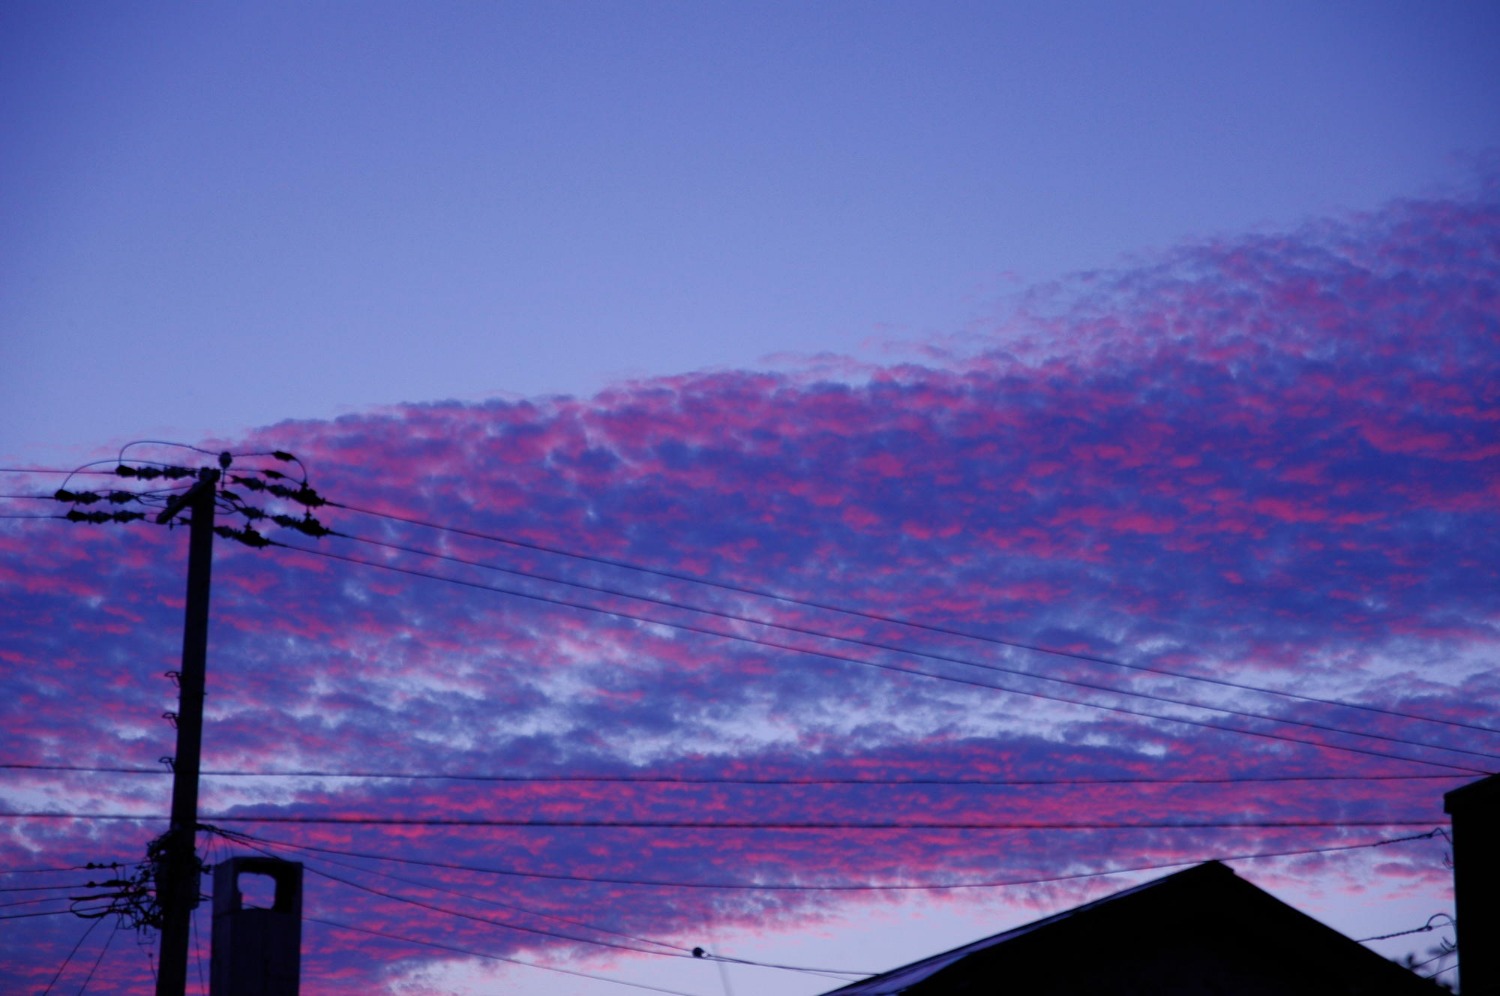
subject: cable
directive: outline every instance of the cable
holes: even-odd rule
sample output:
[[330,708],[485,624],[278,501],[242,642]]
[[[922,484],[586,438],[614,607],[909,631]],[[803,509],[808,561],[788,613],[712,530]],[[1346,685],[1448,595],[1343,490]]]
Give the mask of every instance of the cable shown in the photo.
[[304,915],[303,922],[312,922],[335,928],[466,955],[479,958],[560,973],[675,996],[697,996],[695,994],[644,984],[631,982],[559,967],[544,965],[504,956],[490,954],[456,946],[412,938],[364,927],[358,927]]
[[835,635],[814,628],[762,619],[744,614],[682,603],[663,598],[527,571],[493,565],[474,560],[330,530],[332,535],[406,553],[438,559],[506,574],[700,614],[873,649],[980,669],[1022,678],[1193,708],[1235,716],[1431,749],[1445,750],[1500,761],[1500,754],[1427,743],[1406,738],[1367,732],[1202,703],[1158,694],[1039,674],[1024,670],[942,654],[905,648],[898,645],[856,637]]
[[106,905],[101,907],[89,907],[65,909],[47,912],[36,912],[32,913],[0,915],[0,920],[10,920],[51,916],[99,913],[107,913],[112,908]]
[[[1019,787],[1118,785],[1191,785],[1347,781],[1452,780],[1471,777],[1467,774],[1301,775],[1155,778],[1142,777],[1025,779],[989,778],[844,777],[790,778],[743,776],[601,775],[524,775],[304,770],[254,772],[223,769],[201,769],[201,777],[396,779],[413,780],[443,780],[509,783],[595,783],[780,786],[863,785],[882,787],[899,786],[972,786]],[[0,763],[0,769],[55,771],[170,776],[171,772],[160,768],[8,763]]]
[[[79,996],[83,996],[104,958],[114,937],[119,932],[120,926],[118,920],[110,933],[106,938],[105,943],[79,990]],[[202,991],[207,992],[209,988],[205,985]]]
[[[993,831],[1183,829],[1263,829],[1429,826],[1431,819],[1344,820],[1226,821],[1108,823],[1079,821],[1028,822],[1014,821],[873,821],[859,824],[845,821],[730,821],[710,822],[691,820],[527,819],[416,817],[374,817],[222,814],[199,817],[219,823],[256,823],[388,826],[432,826],[484,828],[567,828],[814,831],[989,830]],[[0,812],[0,819],[57,819],[103,821],[124,820],[137,821],[157,818],[138,814],[96,813],[24,812]]]
[[[423,882],[386,872],[336,861],[330,862],[355,871],[378,875],[422,888],[446,893],[481,903],[522,913],[531,916],[559,921],[592,930],[666,948],[668,952],[654,952],[510,924],[495,924],[519,931],[537,933],[583,943],[622,948],[640,953],[723,960],[747,965],[835,977],[869,975],[874,973],[809,968],[804,966],[791,966],[701,953],[702,949],[683,946],[623,932],[562,916],[536,911],[427,882]],[[406,898],[372,889],[328,874],[306,863],[307,870],[329,879],[402,902],[416,902]],[[272,857],[271,851],[259,846],[255,837],[214,828],[213,832]],[[448,911],[418,903],[426,908],[444,912]],[[484,920],[488,924],[496,921]]]
[[[1448,913],[1437,913],[1430,917],[1425,925],[1419,927],[1376,936],[1358,939],[1358,943],[1364,943],[1376,941],[1452,927],[1456,927],[1456,922]],[[1440,918],[1445,919],[1445,923],[1434,923]]]
[[1372,749],[1325,743],[1269,732],[1252,730],[1065,697],[1043,692],[1020,690],[959,677],[941,674],[758,638],[720,631],[687,623],[665,621],[614,609],[607,609],[530,592],[524,592],[356,558],[330,552],[295,546],[272,540],[266,544],[305,554],[453,584],[582,610],[796,653],[976,687],[1129,715],[1305,745],[1326,750],[1336,750],[1479,774],[1490,774],[1487,770],[1450,763],[1411,758]]
[[983,635],[948,627],[791,596],[771,590],[719,581],[699,576],[653,568],[626,561],[579,553],[545,545],[436,523],[333,501],[326,505],[363,514],[512,546],[692,584],[698,584],[732,592],[765,598],[792,605],[839,613],[876,622],[913,628],[933,633],[1098,664],[1321,704],[1442,725],[1453,726],[1500,735],[1500,728],[1439,719],[1372,706],[1257,686],[1225,679],[1194,675],[1041,645]]
[[65,958],[62,964],[52,978],[43,992],[43,996],[48,995],[82,945],[102,920],[93,920]]
[[22,887],[6,887],[0,888],[0,893],[32,892],[45,891],[73,891],[92,887],[88,884],[77,883],[70,884]]
[[1380,847],[1434,838],[1443,832],[1437,829],[1428,832],[1353,844],[1212,856],[1188,861],[1141,865],[1032,879],[912,884],[860,884],[808,885],[802,884],[698,882],[669,881],[522,871],[491,868],[413,858],[406,858],[281,841],[236,831],[235,835],[273,847],[289,850],[328,854],[505,877],[519,877],[590,884],[619,885],[659,888],[685,888],[736,891],[852,892],[857,891],[942,891],[978,888],[1000,888],[1043,884],[1142,871],[1158,870],[1214,860],[1222,862],[1311,855]]
[[[450,894],[462,898],[526,915],[560,922],[645,943],[687,952],[688,948],[603,927],[583,921],[530,909],[484,896],[478,896],[433,883],[420,881],[377,869],[369,868],[331,858],[325,858],[329,863],[354,871],[377,875],[417,887]],[[270,850],[260,845],[255,837],[215,828],[215,833],[223,836],[227,839],[251,848],[269,856],[275,856]]]
[[12,908],[24,906],[35,905],[48,902],[52,902],[68,900],[70,897],[64,895],[60,896],[50,896],[10,902],[0,903],[0,908]]

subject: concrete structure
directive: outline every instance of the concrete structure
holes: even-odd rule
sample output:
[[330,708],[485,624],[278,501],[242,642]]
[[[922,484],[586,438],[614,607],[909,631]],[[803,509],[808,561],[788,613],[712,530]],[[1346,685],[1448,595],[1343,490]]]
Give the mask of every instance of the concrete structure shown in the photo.
[[[219,863],[214,870],[211,970],[210,996],[299,996],[303,866],[299,863],[266,857],[234,857]],[[241,890],[242,875],[265,875],[275,886],[269,907],[247,906]]]

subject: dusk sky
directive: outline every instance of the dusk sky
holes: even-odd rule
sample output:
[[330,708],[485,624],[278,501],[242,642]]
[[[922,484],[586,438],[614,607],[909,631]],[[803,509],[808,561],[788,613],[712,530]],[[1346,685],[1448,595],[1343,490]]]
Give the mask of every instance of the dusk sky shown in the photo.
[[[204,858],[268,853],[305,862],[304,993],[808,996],[1210,858],[1357,939],[1410,931],[1453,911],[1441,794],[1500,767],[1500,102],[1500,9],[1491,4],[80,4],[11,3],[0,19],[0,752],[0,991],[151,991],[155,937],[68,913],[101,862],[139,863],[164,824],[182,618],[186,529],[63,521],[53,491],[132,491],[140,500],[80,506],[151,513],[183,482],[110,477],[119,455],[131,466],[208,466],[227,449],[243,502],[299,517],[303,507],[254,488],[305,473],[331,537],[258,521],[269,548],[216,541],[202,804]],[[1382,955],[1429,954],[1438,930],[1371,942]],[[189,991],[205,991],[208,907],[203,907]]]

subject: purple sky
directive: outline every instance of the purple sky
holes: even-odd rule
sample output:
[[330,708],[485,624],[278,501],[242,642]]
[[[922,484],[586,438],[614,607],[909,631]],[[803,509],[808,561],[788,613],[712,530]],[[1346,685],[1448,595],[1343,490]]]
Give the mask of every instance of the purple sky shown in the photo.
[[[1500,440],[1500,195],[1494,11],[1479,5],[1115,10],[829,5],[806,11],[718,7],[382,7],[351,23],[348,8],[9,7],[0,16],[7,147],[0,153],[5,393],[0,448],[10,466],[71,467],[144,436],[233,450],[241,475],[289,466],[255,453],[286,448],[302,459],[336,538],[261,527],[315,554],[217,544],[206,769],[516,776],[524,781],[216,776],[204,782],[205,821],[305,850],[308,915],[406,939],[304,926],[307,992],[605,994],[631,989],[419,947],[418,940],[705,996],[820,993],[836,979],[603,947],[713,950],[759,962],[878,971],[1140,881],[1144,873],[1005,887],[996,884],[1261,852],[1341,850],[1235,863],[1240,873],[1357,938],[1409,929],[1452,907],[1441,839],[1357,847],[1442,826],[1441,793],[1497,766]],[[167,805],[164,776],[19,769],[16,764],[160,769],[181,629],[184,531],[0,519],[0,811],[135,814],[140,820],[0,819],[0,870],[139,860]],[[0,929],[0,990],[41,991],[88,925],[45,914]],[[75,990],[97,956],[99,989],[149,986],[147,954],[107,922],[81,944],[61,983]],[[57,911],[88,872],[0,874],[0,915]],[[246,822],[250,817],[523,820],[528,827]],[[46,495],[62,477],[5,471],[0,494]],[[147,444],[129,458],[199,466],[196,451]],[[756,821],[781,827],[560,826],[575,820],[659,824]],[[990,883],[957,891],[764,888],[945,884]],[[55,514],[58,503],[7,496],[4,515]],[[1378,944],[1383,954],[1426,950],[1437,934]],[[211,836],[210,859],[250,850]]]

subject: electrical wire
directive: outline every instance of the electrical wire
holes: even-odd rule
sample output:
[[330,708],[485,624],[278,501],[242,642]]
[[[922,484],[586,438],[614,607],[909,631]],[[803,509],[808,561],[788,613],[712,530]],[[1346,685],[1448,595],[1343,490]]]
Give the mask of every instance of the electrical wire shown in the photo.
[[691,993],[645,984],[631,982],[560,967],[544,965],[510,957],[486,953],[467,948],[413,938],[365,927],[359,927],[315,917],[304,915],[303,920],[334,928],[465,955],[479,958],[564,974],[675,996],[698,996]]
[[627,561],[586,554],[546,545],[437,523],[329,500],[327,506],[510,546],[687,583],[711,587],[726,591],[765,598],[791,605],[838,613],[875,622],[912,628],[938,634],[1091,663],[1309,702],[1500,735],[1500,728],[1440,719],[1358,703],[1319,697],[1219,678],[1190,674],[1037,644],[985,635],[959,629],[792,596],[772,590],[720,581],[696,575],[659,569]]
[[[471,773],[424,773],[416,772],[297,770],[259,772],[228,769],[201,769],[202,777],[265,778],[329,778],[407,780],[442,780],[529,784],[548,783],[593,783],[780,786],[868,785],[873,787],[922,786],[1030,787],[1118,785],[1199,785],[1315,782],[1437,780],[1468,779],[1470,774],[1289,775],[1202,777],[1033,778],[821,777],[709,776],[588,774],[560,775],[518,775]],[[170,776],[171,772],[161,768],[11,763],[0,763],[0,770],[25,770]]]
[[55,911],[0,915],[0,920],[10,920],[52,916],[98,913],[106,913],[112,908],[106,905],[101,907],[85,907],[64,909]]
[[[1456,921],[1448,913],[1437,913],[1430,917],[1425,925],[1414,928],[1381,935],[1357,939],[1358,943],[1365,943],[1436,930],[1456,927]],[[1441,918],[1446,922],[1436,923]]]
[[1414,758],[1366,748],[1320,742],[1266,731],[1260,731],[1071,698],[1048,693],[1018,689],[886,663],[739,634],[732,634],[688,623],[663,620],[615,609],[607,609],[532,592],[525,592],[377,562],[270,540],[267,545],[305,554],[511,596],[606,615],[817,657],[980,688],[1140,717],[1304,745],[1324,750],[1335,750],[1478,774],[1490,774],[1488,770],[1458,764]]
[[470,559],[359,536],[335,530],[329,534],[375,546],[558,585],[704,615],[872,649],[979,669],[1021,678],[1192,708],[1243,718],[1266,721],[1320,731],[1355,736],[1421,748],[1442,750],[1500,761],[1500,754],[1429,743],[1406,738],[1362,731],[1205,703],[1169,696],[1036,673],[1024,670],[857,637],[832,634],[812,627],[773,621],[747,615],[529,571],[504,567]]
[[[651,939],[630,937],[668,950],[658,951],[503,922],[461,911],[448,909],[408,897],[372,888],[329,873],[309,864],[303,864],[306,869],[324,878],[381,897],[436,912],[521,932],[537,934],[573,942],[592,945],[652,956],[686,959],[700,959],[705,957],[701,950]],[[877,974],[871,973],[811,968],[720,957],[720,960],[734,961],[742,964],[835,978]],[[586,924],[580,924],[594,930],[619,934]]]
[[89,924],[77,942],[69,952],[43,992],[42,996],[48,996],[80,948],[101,921],[95,920]]
[[[690,953],[689,949],[650,938],[611,929],[584,921],[531,909],[485,896],[480,896],[454,889],[447,886],[405,877],[389,872],[359,865],[325,856],[327,863],[354,871],[376,875],[406,884],[434,891],[446,893],[457,897],[534,917],[555,921],[644,943]],[[237,834],[216,828],[216,833],[222,835],[227,839],[251,848],[269,856],[275,857],[272,851],[261,845],[252,836]]]
[[[111,931],[106,937],[105,942],[99,954],[79,990],[79,996],[83,996],[87,988],[101,964],[115,936],[121,928],[118,920]],[[202,988],[205,993],[209,990],[206,985]]]
[[[670,954],[676,957],[711,958],[747,965],[835,977],[870,975],[874,973],[793,966],[700,953],[702,948],[691,948],[619,931],[567,917],[541,912],[456,890],[437,884],[410,879],[387,872],[329,859],[329,863],[368,874],[374,874],[400,882],[540,918],[552,920],[668,949],[664,952],[652,952],[625,946],[625,949],[650,954]],[[256,843],[256,837],[215,829],[215,833],[272,857],[272,852]],[[539,933],[583,943],[620,947],[604,942],[509,924],[502,924],[510,929]],[[304,867],[324,877],[362,889],[367,888],[330,875],[305,862]],[[375,891],[376,895],[407,902],[406,898]]]
[[981,888],[986,889],[1046,884],[1135,872],[1160,870],[1215,860],[1222,862],[1303,856],[1375,848],[1436,838],[1444,833],[1441,828],[1422,833],[1350,844],[1209,856],[1186,861],[1148,864],[1038,878],[908,884],[809,884],[679,881],[524,871],[401,857],[283,841],[237,831],[234,836],[279,849],[341,856],[488,875],[590,884],[617,885],[657,888],[680,888],[736,891],[846,892],[887,891],[944,891]]
[[[872,821],[860,823],[845,821],[783,821],[729,820],[716,822],[680,819],[655,820],[514,818],[257,815],[203,815],[199,818],[220,823],[254,823],[380,826],[421,826],[467,828],[681,829],[687,830],[850,831],[954,830],[1035,831],[1266,829],[1429,826],[1431,819],[1262,820],[1254,821],[1140,821],[1129,823],[1093,821],[962,821],[952,820]],[[39,811],[0,811],[2,819],[55,819],[101,821],[143,821],[157,818],[139,814],[103,813],[71,813]]]

